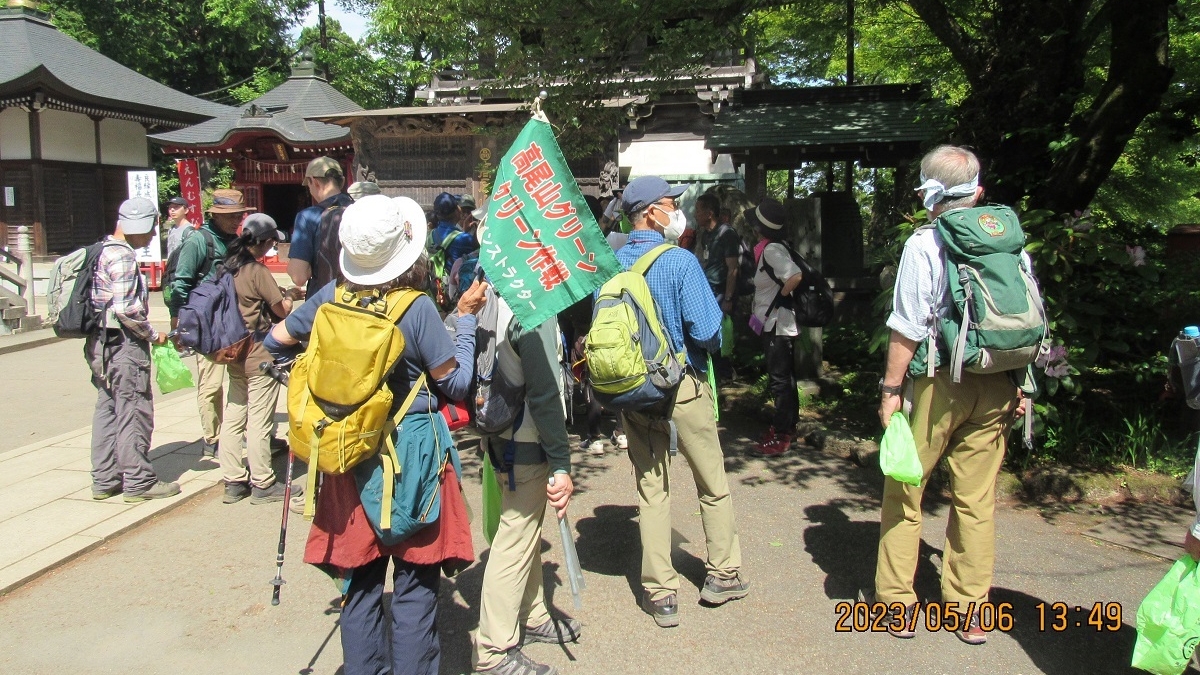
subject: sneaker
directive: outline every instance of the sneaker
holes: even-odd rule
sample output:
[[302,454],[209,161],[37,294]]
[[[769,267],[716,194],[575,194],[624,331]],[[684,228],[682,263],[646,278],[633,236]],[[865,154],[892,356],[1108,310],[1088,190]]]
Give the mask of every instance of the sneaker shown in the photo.
[[119,485],[114,487],[105,489],[98,489],[93,486],[92,493],[92,500],[105,500],[120,495],[122,492],[122,487]]
[[605,440],[601,437],[594,438],[587,446],[586,450],[589,455],[596,456],[603,456],[605,453]]
[[172,497],[180,494],[181,490],[178,484],[174,482],[168,483],[158,481],[148,489],[142,492],[134,494],[125,493],[123,499],[125,503],[138,503],[152,499],[156,499]]
[[[285,496],[286,486],[282,481],[278,481],[267,488],[252,487],[250,499],[250,503],[256,505],[283,501]],[[303,494],[303,488],[297,486],[293,486],[291,492],[293,498]]]
[[750,582],[741,578],[740,572],[730,579],[720,579],[711,574],[707,576],[700,594],[700,599],[711,605],[720,605],[733,600],[741,599],[749,593]]
[[678,607],[676,594],[673,593],[657,601],[651,600],[649,592],[644,590],[641,604],[641,608],[652,616],[656,624],[660,627],[674,627],[679,625]]
[[619,429],[613,431],[611,438],[612,443],[620,450],[628,450],[628,440],[626,434]]
[[758,442],[759,446],[767,445],[773,442],[775,437],[775,430],[773,426],[770,426],[761,436]]
[[217,458],[218,447],[216,443],[210,443],[206,441],[202,441],[202,459],[210,459],[215,461]]
[[968,618],[962,614],[962,625],[959,630],[955,631],[955,635],[963,642],[970,645],[981,645],[986,643],[988,639],[987,633],[981,628],[979,616],[978,610]]
[[251,492],[249,484],[245,482],[226,482],[224,488],[223,503],[228,504],[232,504],[240,501],[250,496]]
[[486,673],[494,675],[558,675],[557,669],[550,665],[536,663],[528,657],[517,647],[507,652],[503,661],[494,667],[483,670],[476,670],[477,673]]
[[285,453],[289,450],[289,446],[286,440],[272,436],[269,441],[271,454],[274,456]]
[[[884,611],[889,613],[889,617],[885,619],[887,632],[894,637],[901,639],[910,639],[916,636],[915,628],[920,606],[918,602],[914,602],[906,608],[903,617],[903,625],[898,629],[894,627],[895,617],[891,612],[890,607]],[[870,619],[872,626],[879,617],[880,612],[876,606],[878,604],[873,590],[860,590],[857,598],[858,602],[868,605],[871,609]]]
[[581,625],[578,620],[570,618],[552,619],[547,621],[540,626],[532,628],[526,628],[522,637],[521,645],[536,642],[555,644],[565,644],[571,642],[576,642],[581,634]]
[[787,452],[790,449],[792,437],[788,434],[775,434],[774,429],[769,429],[771,436],[769,441],[763,442],[761,441],[751,449],[750,454],[761,457],[773,457],[781,455]]

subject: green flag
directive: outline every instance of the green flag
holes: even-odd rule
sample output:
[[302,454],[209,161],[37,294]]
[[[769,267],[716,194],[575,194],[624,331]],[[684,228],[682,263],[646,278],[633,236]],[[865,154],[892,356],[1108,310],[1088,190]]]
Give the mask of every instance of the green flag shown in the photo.
[[535,116],[527,124],[499,164],[485,224],[481,234],[479,263],[501,297],[506,301],[521,324],[530,330],[593,292],[621,269],[567,165],[548,122],[543,117]]

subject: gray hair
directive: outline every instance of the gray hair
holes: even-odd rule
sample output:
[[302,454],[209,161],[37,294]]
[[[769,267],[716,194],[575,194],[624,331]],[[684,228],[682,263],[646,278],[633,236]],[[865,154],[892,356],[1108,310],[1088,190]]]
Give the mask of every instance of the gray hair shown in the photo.
[[[920,168],[923,179],[934,179],[949,187],[971,182],[980,175],[980,162],[974,153],[964,147],[949,145],[940,145],[932,150],[923,157]],[[945,210],[975,206],[976,199],[973,195],[943,201],[939,205]]]

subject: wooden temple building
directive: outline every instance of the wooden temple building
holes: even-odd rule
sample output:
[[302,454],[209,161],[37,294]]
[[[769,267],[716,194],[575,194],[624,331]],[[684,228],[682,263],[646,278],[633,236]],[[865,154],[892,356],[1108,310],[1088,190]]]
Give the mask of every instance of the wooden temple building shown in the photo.
[[178,129],[227,114],[228,107],[183,94],[104,57],[57,30],[48,16],[28,0],[12,0],[0,9],[0,246],[15,247],[18,226],[32,227],[35,256],[54,256],[93,242],[114,226],[119,205],[128,195],[127,170],[147,170],[151,165],[147,133]]
[[326,82],[323,72],[313,63],[311,53],[306,50],[292,69],[290,77],[279,86],[239,108],[231,108],[210,120],[187,128],[160,133],[151,137],[166,154],[182,158],[194,157],[229,161],[235,172],[233,187],[242,191],[249,205],[272,216],[283,230],[290,231],[296,213],[311,204],[311,198],[302,181],[308,161],[322,155],[333,157],[345,167],[348,185],[353,179],[353,149],[350,129],[312,119],[329,114],[353,114],[363,109]]

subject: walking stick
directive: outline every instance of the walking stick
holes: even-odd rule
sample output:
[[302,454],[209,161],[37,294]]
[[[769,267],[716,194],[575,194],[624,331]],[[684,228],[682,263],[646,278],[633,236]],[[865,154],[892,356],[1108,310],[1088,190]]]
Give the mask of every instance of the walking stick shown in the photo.
[[[276,606],[280,604],[280,594],[282,585],[286,583],[282,577],[282,570],[285,558],[286,536],[292,489],[292,479],[294,460],[294,456],[289,446],[287,467],[285,474],[285,488],[280,532],[276,557],[277,571],[275,577],[270,583],[273,587],[271,605]],[[289,374],[268,361],[259,365],[262,372],[286,387],[289,381]]]

